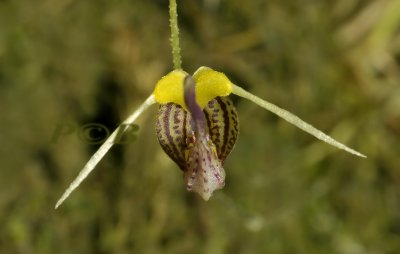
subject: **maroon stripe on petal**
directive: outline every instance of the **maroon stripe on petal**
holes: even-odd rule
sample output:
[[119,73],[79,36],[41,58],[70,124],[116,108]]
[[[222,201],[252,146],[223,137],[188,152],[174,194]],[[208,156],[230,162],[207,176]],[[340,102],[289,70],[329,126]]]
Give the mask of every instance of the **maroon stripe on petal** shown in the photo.
[[205,110],[203,110],[204,115],[206,120],[208,129],[208,133],[211,133],[211,122],[210,117],[207,111]]
[[168,145],[172,151],[174,153],[170,154],[168,155],[172,155],[173,154],[174,160],[175,161],[181,166],[182,164],[182,162],[179,155],[181,155],[180,154],[176,145],[170,132],[170,122],[169,122],[171,114],[171,111],[174,105],[172,104],[166,104],[167,108],[166,108],[164,117],[163,118],[163,125],[165,132],[165,136],[166,136],[168,141]]
[[[228,142],[229,133],[230,125],[229,117],[226,105],[225,104],[221,99],[220,97],[217,97],[216,100],[220,106],[222,111],[224,122],[224,130],[223,141],[220,154],[222,155],[225,154],[226,146]],[[224,157],[223,159],[225,159]]]

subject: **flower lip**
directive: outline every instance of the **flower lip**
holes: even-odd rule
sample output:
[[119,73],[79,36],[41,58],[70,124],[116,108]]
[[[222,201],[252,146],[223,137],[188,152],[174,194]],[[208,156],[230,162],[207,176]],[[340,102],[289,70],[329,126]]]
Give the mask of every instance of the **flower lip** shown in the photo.
[[212,194],[214,190],[222,188],[225,184],[225,173],[221,162],[218,157],[215,146],[212,142],[206,128],[206,119],[203,111],[198,104],[196,100],[195,82],[191,76],[187,75],[184,80],[184,100],[192,118],[193,124],[194,136],[195,140],[192,147],[188,150],[187,167],[184,173],[184,176],[188,190],[197,192],[204,200],[208,200]]

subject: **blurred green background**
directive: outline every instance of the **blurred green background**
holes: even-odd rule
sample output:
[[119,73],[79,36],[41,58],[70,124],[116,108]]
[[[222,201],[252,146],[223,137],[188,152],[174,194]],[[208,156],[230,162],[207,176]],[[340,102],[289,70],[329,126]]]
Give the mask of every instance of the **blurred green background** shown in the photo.
[[[104,0],[88,1],[66,0],[1,0],[0,6],[0,253],[195,253],[287,253],[400,254],[400,0],[288,0],[284,1],[272,0],[178,0],[178,8],[184,69],[190,73],[203,65],[225,72],[233,82],[290,111],[353,148],[367,155],[368,159],[355,157],[321,142],[247,101],[232,96],[239,112],[241,131],[236,147],[226,162],[227,181],[225,189],[216,192],[209,202],[205,202],[197,195],[186,191],[180,170],[162,151],[157,142],[154,127],[157,108],[153,107],[138,120],[139,134],[135,142],[114,147],[80,188],[57,210],[53,209],[55,202],[97,148],[78,138],[77,130],[86,123],[99,123],[112,130],[150,94],[157,80],[172,69],[169,37],[168,0]],[[58,126],[76,126],[75,132],[59,136],[55,135]]]

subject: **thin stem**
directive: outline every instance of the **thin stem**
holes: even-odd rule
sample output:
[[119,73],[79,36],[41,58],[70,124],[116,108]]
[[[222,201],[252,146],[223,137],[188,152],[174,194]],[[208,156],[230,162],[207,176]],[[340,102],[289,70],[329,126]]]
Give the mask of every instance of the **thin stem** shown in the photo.
[[169,3],[169,11],[170,21],[171,35],[170,42],[171,40],[172,53],[174,69],[177,70],[177,69],[181,69],[181,59],[179,41],[179,29],[178,25],[177,8],[176,0],[170,0]]
[[234,85],[232,86],[233,90],[232,93],[247,99],[251,101],[265,109],[275,114],[306,132],[323,141],[333,146],[346,151],[350,153],[361,157],[366,158],[366,156],[354,150],[335,140],[321,131],[312,126],[293,114],[287,111],[254,95],[250,93],[238,86]]

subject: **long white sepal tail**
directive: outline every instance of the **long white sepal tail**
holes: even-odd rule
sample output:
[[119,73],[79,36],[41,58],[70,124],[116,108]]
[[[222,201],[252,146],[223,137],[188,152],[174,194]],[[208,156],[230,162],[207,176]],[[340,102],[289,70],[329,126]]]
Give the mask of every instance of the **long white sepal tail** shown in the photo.
[[[108,138],[90,159],[74,180],[65,191],[61,197],[57,202],[55,206],[56,210],[69,196],[81,183],[93,170],[99,162],[105,155],[114,144],[115,138],[119,135],[123,133],[126,129],[130,125],[145,111],[152,105],[156,103],[154,96],[150,95],[145,101],[145,102],[140,105],[139,108],[130,115]],[[124,131],[119,129],[125,127]]]
[[238,86],[232,84],[232,93],[249,100],[253,102],[263,108],[275,114],[306,132],[323,141],[333,146],[346,151],[350,153],[361,157],[366,158],[367,156],[356,151],[337,141],[331,137],[307,123],[295,115],[279,107],[256,96]]

